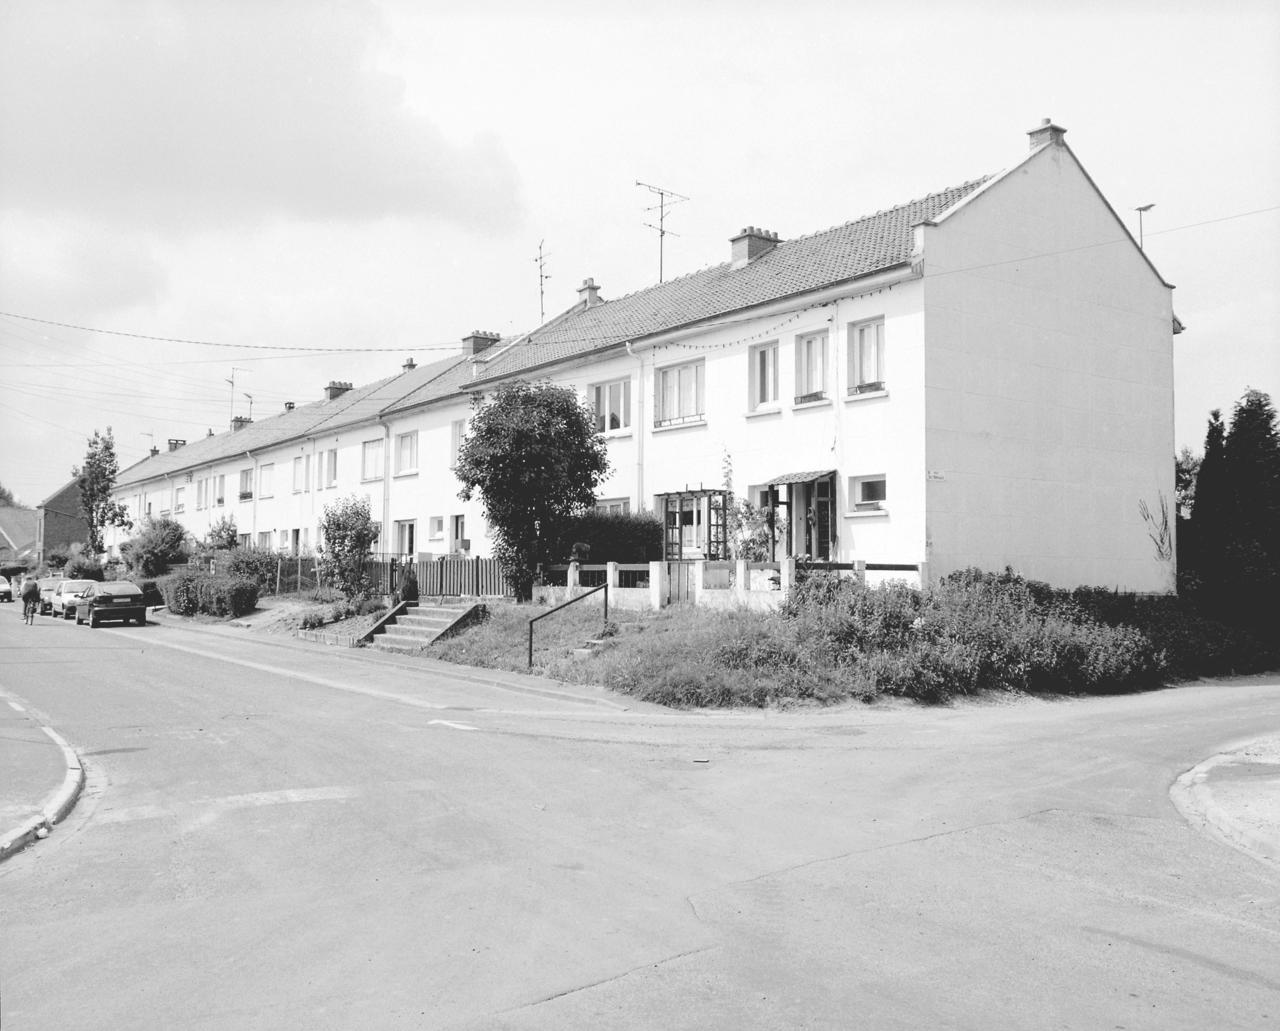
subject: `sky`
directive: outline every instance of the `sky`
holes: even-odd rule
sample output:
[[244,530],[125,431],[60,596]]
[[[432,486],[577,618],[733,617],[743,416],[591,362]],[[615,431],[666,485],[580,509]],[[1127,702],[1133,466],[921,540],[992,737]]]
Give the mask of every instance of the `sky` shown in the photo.
[[93,431],[112,428],[122,468],[144,457],[151,446],[225,430],[233,414],[261,417],[320,398],[330,379],[366,383],[450,354],[473,329],[517,334],[540,324],[538,247],[543,247],[547,317],[572,305],[586,276],[614,298],[658,282],[659,249],[648,182],[689,198],[669,210],[663,260],[666,279],[728,260],[730,236],[750,224],[793,238],[1012,166],[1029,148],[1025,133],[1049,116],[1135,236],[1140,204],[1147,253],[1174,290],[1174,310],[1188,330],[1175,338],[1176,445],[1200,450],[1210,408],[1229,409],[1252,386],[1280,401],[1280,7],[1271,2],[1008,2],[857,4],[795,0],[785,3],[342,2],[5,1],[0,7],[0,483],[33,506],[68,482]]

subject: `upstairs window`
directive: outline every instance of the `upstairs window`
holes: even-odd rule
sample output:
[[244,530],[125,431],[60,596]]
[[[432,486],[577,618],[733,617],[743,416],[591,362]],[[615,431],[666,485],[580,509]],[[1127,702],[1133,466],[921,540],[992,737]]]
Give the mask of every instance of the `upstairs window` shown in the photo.
[[802,335],[796,338],[796,404],[824,400],[827,395],[827,354],[828,334],[826,330]]
[[245,469],[240,471],[239,478],[239,500],[244,501],[249,500],[253,498],[253,469]]
[[630,428],[631,400],[631,382],[629,378],[593,386],[592,391],[596,431],[603,432],[623,430]]
[[180,514],[184,512],[185,508],[185,487],[176,487],[174,493],[174,510],[175,514]]
[[465,435],[466,425],[466,419],[452,421],[451,426],[450,455],[449,468],[456,467],[462,442]]
[[872,320],[850,326],[850,345],[849,354],[850,364],[848,393],[855,394],[885,390],[884,319]]
[[362,447],[362,455],[361,476],[362,480],[372,480],[381,479],[383,475],[382,467],[383,443],[381,439],[363,442]]
[[656,386],[655,426],[663,426],[703,420],[705,413],[704,395],[705,361],[700,360],[677,366],[672,366],[658,370]]
[[261,466],[259,470],[259,498],[267,498],[273,496],[274,465],[269,463]]
[[292,472],[292,489],[293,493],[302,493],[308,484],[308,478],[305,474],[308,468],[304,461],[303,456],[297,456],[293,459]]
[[396,439],[395,460],[395,471],[397,475],[402,474],[416,472],[418,465],[418,435],[416,430],[408,433],[397,435]]
[[330,488],[336,486],[337,474],[337,462],[338,452],[336,448],[327,451],[324,456],[323,465],[323,484],[325,488]]
[[223,506],[225,502],[225,475],[219,475],[213,479],[213,505],[219,507]]
[[595,512],[607,515],[626,515],[630,513],[630,500],[626,498],[618,498],[616,499],[597,499],[594,508]]
[[777,340],[750,348],[749,354],[749,375],[750,385],[749,408],[753,411],[762,407],[774,405],[779,399],[779,381],[778,368],[779,346]]

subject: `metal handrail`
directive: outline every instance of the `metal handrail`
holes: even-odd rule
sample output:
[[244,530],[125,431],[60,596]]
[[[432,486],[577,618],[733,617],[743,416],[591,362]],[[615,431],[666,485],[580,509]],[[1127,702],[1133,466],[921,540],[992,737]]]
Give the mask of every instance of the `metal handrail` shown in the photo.
[[537,616],[530,618],[528,622],[528,668],[532,668],[533,644],[533,624],[539,620],[588,597],[593,594],[604,590],[604,623],[608,622],[608,583],[592,588],[577,596]]

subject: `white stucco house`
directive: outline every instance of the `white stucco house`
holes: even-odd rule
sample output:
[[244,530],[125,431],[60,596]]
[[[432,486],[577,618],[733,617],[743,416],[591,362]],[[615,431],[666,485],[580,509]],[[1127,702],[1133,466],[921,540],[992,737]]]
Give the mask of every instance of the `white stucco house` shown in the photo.
[[1174,498],[1172,336],[1182,328],[1172,312],[1171,287],[1157,272],[1064,140],[1064,130],[1047,121],[1030,132],[1030,148],[1006,170],[793,240],[752,226],[733,237],[724,263],[611,300],[588,278],[575,306],[531,332],[508,340],[477,332],[464,341],[463,354],[364,387],[330,384],[325,399],[149,458],[121,473],[116,495],[134,513],[171,514],[199,536],[221,515],[233,515],[243,540],[289,551],[312,544],[325,501],[354,492],[366,493],[384,528],[381,549],[401,554],[488,553],[480,505],[459,502],[451,460],[475,396],[512,377],[544,379],[575,387],[590,402],[609,444],[612,471],[599,496],[600,507],[615,511],[655,510],[666,521],[668,557],[727,557],[716,504],[728,462],[736,491],[788,518],[779,553],[870,564],[925,581],[966,566],[1014,570],[1059,586],[1089,584],[1141,591],[1172,590],[1173,568],[1158,558],[1140,510]]

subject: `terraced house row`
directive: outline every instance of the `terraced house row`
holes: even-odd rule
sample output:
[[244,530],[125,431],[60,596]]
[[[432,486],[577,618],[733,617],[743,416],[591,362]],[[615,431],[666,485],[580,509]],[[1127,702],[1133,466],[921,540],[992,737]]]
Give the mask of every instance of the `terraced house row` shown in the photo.
[[1181,330],[1166,283],[1064,141],[1064,130],[1048,121],[1030,132],[1030,147],[1005,170],[793,240],[750,226],[733,237],[724,263],[614,299],[587,278],[573,307],[523,336],[472,333],[458,355],[370,384],[329,383],[322,399],[154,455],[121,473],[116,494],[134,516],[169,514],[200,537],[221,517],[232,516],[244,542],[293,552],[315,546],[324,504],[353,492],[367,495],[383,530],[378,550],[404,555],[487,554],[490,547],[478,502],[460,503],[452,465],[475,397],[516,376],[570,385],[588,401],[608,442],[612,471],[596,502],[605,511],[655,511],[666,522],[668,558],[728,557],[720,502],[727,462],[736,490],[779,516],[778,554],[875,563],[924,581],[965,566],[1004,567],[1065,587],[1085,583],[1156,592],[1172,588],[1173,568],[1156,554],[1143,513],[1173,502],[1173,335]]

